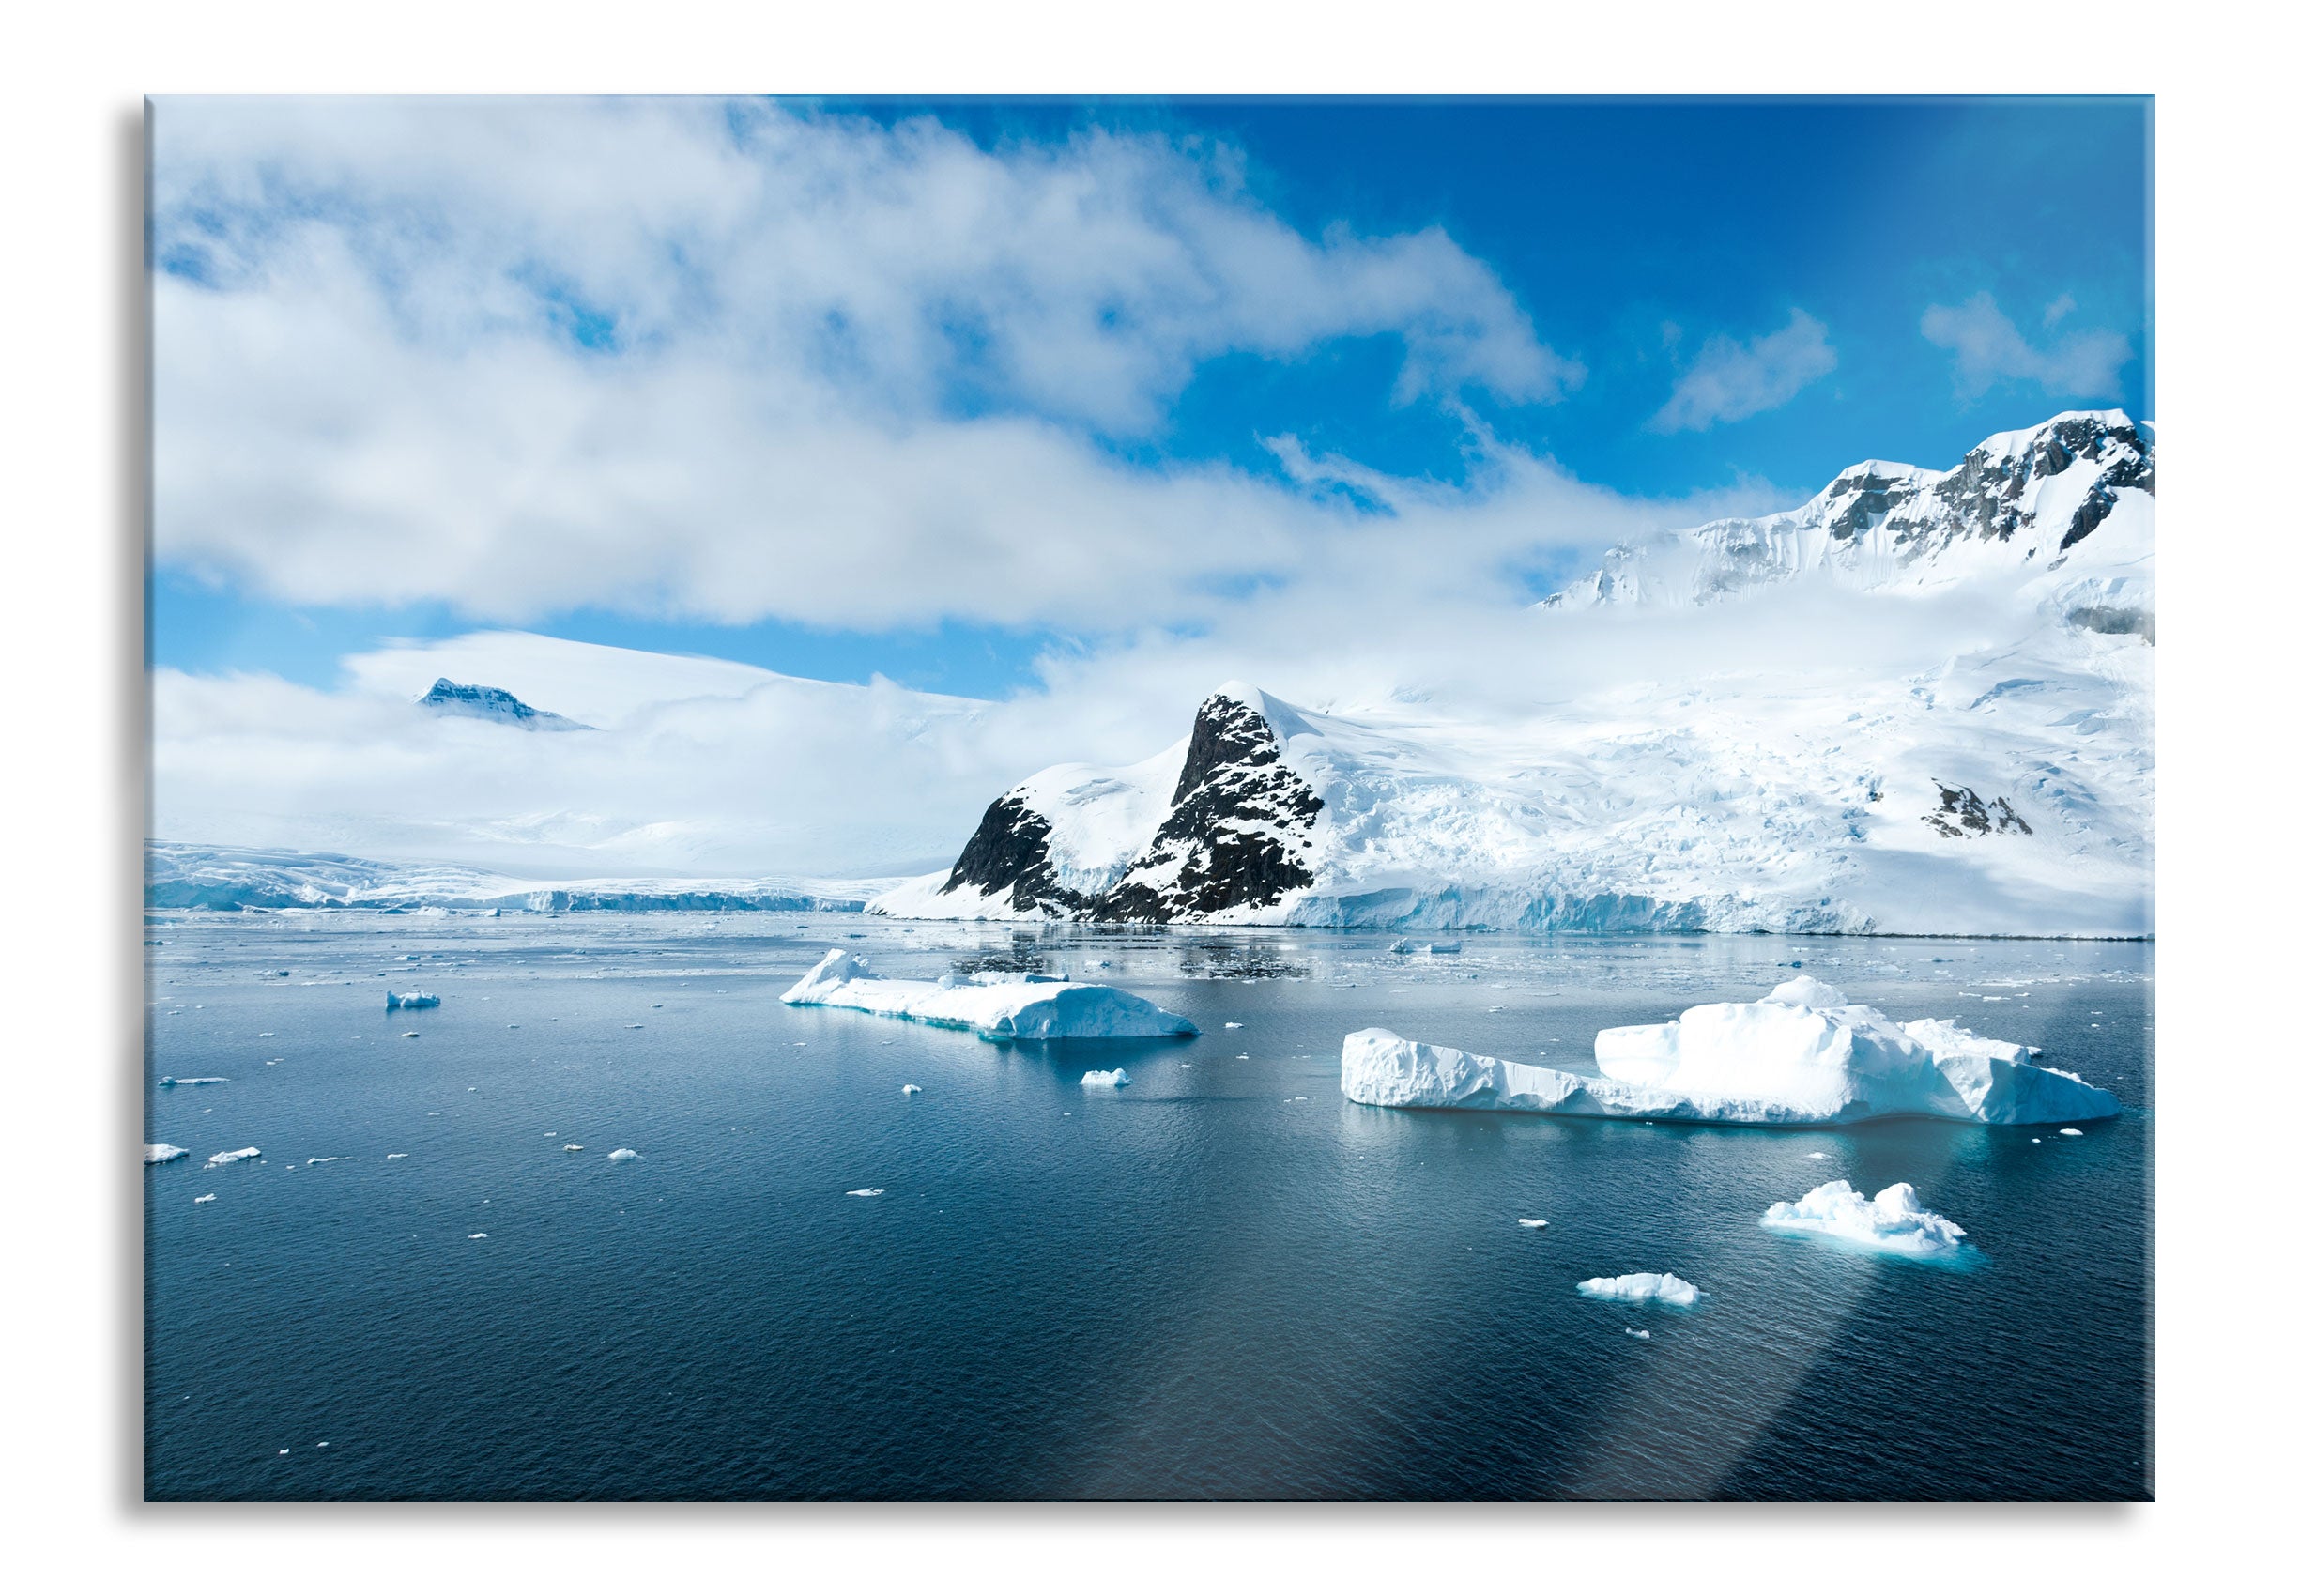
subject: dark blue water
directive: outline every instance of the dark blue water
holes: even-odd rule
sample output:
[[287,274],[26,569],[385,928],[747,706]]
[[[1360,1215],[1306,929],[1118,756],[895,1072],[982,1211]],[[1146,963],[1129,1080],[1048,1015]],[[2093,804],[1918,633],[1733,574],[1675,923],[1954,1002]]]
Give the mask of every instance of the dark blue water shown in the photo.
[[[1385,936],[912,928],[845,917],[245,915],[153,918],[149,1077],[226,1075],[227,1084],[151,1092],[147,1137],[193,1153],[146,1174],[146,1485],[153,1499],[1246,1497],[2138,1498],[2150,1495],[2151,948],[2134,945],[1710,938],[1543,942],[1472,936],[1458,959],[1394,956]],[[1594,1031],[1770,990],[1790,959],[1897,1018],[1952,1014],[2113,1089],[2131,1112],[2081,1136],[1903,1121],[1829,1133],[1367,1110],[1339,1097],[1339,1040],[1364,1023],[1531,1062],[1586,1062]],[[1188,1043],[998,1047],[961,1034],[774,1001],[829,945],[864,949],[890,974],[1037,965],[1118,982],[1199,1021]],[[1765,1205],[1840,1176],[1869,1193],[1900,1179],[1968,1230],[1983,1259],[1958,1270],[1874,1257],[1760,1229]],[[1689,1313],[1585,1301],[1576,1280],[1669,1269],[1710,1294]],[[381,992],[419,985],[446,998],[439,1009],[386,1015]],[[1131,1087],[1082,1090],[1081,1072],[1123,1064]],[[254,1144],[264,1160],[207,1171],[207,1154]]]

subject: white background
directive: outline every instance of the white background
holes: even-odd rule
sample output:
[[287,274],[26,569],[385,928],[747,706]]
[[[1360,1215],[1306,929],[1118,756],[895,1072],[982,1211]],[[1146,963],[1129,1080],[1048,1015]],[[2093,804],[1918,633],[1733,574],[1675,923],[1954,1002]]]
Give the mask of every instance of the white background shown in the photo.
[[[0,191],[0,492],[8,541],[6,845],[8,1193],[4,1542],[17,1589],[103,1589],[204,1582],[347,1589],[722,1585],[809,1590],[933,1588],[1534,1587],[1592,1579],[1704,1588],[1904,1590],[2248,1588],[2275,1584],[2292,1514],[2292,1120],[2291,959],[2281,901],[2293,894],[2294,476],[2290,24],[2263,8],[2105,4],[1637,6],[1613,15],[1449,3],[989,5],[529,4],[268,5],[250,2],[12,9],[0,80],[7,183]],[[2157,92],[2158,407],[2163,432],[2158,1264],[2159,1504],[2119,1508],[577,1508],[156,1509],[140,1505],[140,1173],[127,1150],[137,1140],[142,817],[140,96],[147,92],[287,91],[1270,92]]]

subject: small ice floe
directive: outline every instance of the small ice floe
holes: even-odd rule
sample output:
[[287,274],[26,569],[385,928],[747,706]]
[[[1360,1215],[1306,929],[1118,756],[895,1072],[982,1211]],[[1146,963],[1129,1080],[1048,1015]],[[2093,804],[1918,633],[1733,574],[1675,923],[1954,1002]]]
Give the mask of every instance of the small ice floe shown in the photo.
[[2062,1128],[2058,1133],[2063,1136],[2081,1137],[2084,1133],[2079,1129],[2070,1128]]
[[272,1032],[268,1031],[258,1034],[257,1039],[268,1039],[273,1037],[276,1034]]
[[403,1152],[399,1153],[391,1153],[385,1156],[386,1161],[407,1158],[407,1154]]
[[907,1083],[902,1086],[901,1091],[903,1095],[919,1095],[923,1089],[915,1083]]
[[209,1193],[193,1198],[194,1205],[212,1202],[216,1200],[216,1193]]
[[1090,1088],[1123,1088],[1130,1083],[1130,1077],[1123,1067],[1113,1070],[1090,1070],[1081,1074],[1081,1086]]
[[187,1157],[189,1152],[187,1148],[165,1143],[150,1144],[144,1144],[143,1162],[148,1165],[172,1161]]
[[562,1147],[562,1152],[577,1152],[585,1150],[585,1145],[578,1143],[565,1143]]
[[1637,1339],[1649,1341],[1652,1333],[1648,1329],[1631,1327],[1625,1327],[1625,1332],[1628,1336]]
[[215,1077],[201,1077],[176,1078],[172,1076],[163,1078],[156,1083],[162,1088],[190,1087],[226,1083],[230,1078]]
[[1817,1151],[1806,1155],[1808,1159],[1824,1160],[1830,1156],[1823,1152]]
[[1822,1235],[1865,1249],[1911,1256],[1939,1258],[1955,1253],[1966,1233],[1960,1226],[1918,1205],[1912,1187],[1907,1183],[1893,1184],[1869,1200],[1844,1179],[1819,1186],[1796,1202],[1775,1202],[1759,1220],[1766,1228]]
[[417,990],[405,993],[386,992],[386,1006],[388,1010],[435,1007],[439,1005],[441,1000],[435,994]]
[[404,1039],[411,1039],[419,1037],[421,1034],[419,1032],[412,1031],[401,1034]]
[[1236,1029],[1243,1028],[1243,1022],[1234,1021],[1228,1021],[1224,1022],[1224,1029]]
[[661,1009],[664,1005],[660,1003],[651,1004],[651,1009]]
[[1538,1230],[1548,1228],[1549,1223],[1546,1220],[1527,1218],[1520,1218],[1516,1222],[1522,1227]]
[[336,1161],[342,1161],[343,1156],[319,1156],[307,1159],[306,1166],[314,1165],[324,1162]]
[[633,1022],[625,1025],[624,1028],[629,1029],[636,1029],[644,1028],[643,1022]]
[[1707,1294],[1672,1273],[1641,1272],[1614,1277],[1594,1278],[1578,1282],[1576,1289],[1581,1296],[1600,1299],[1633,1302],[1659,1302],[1681,1308],[1692,1308]]
[[871,1188],[851,1189],[844,1193],[850,1197],[864,1198],[873,1198],[884,1195],[884,1189]]
[[1462,944],[1458,942],[1433,942],[1427,945],[1426,952],[1432,956],[1455,955],[1462,953]]
[[208,1159],[206,1167],[213,1168],[251,1159],[259,1159],[262,1156],[259,1148],[251,1146],[238,1150],[219,1152]]
[[611,1151],[607,1156],[610,1161],[629,1161],[639,1159],[642,1156],[635,1150],[625,1147],[620,1147]]
[[480,1233],[471,1233],[467,1238],[476,1240],[488,1238],[488,1233],[482,1232]]

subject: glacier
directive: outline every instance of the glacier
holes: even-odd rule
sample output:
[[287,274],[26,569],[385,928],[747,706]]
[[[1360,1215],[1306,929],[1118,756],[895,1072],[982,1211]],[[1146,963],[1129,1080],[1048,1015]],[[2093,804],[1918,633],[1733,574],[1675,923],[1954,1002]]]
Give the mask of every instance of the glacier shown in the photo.
[[1957,1254],[1967,1232],[1943,1216],[1920,1207],[1912,1186],[1905,1182],[1884,1188],[1871,1201],[1843,1179],[1816,1188],[1795,1202],[1774,1202],[1758,1221],[1770,1229],[1822,1235],[1863,1249],[1936,1259]]
[[837,1007],[944,1026],[972,1029],[988,1040],[1028,1040],[1143,1038],[1196,1035],[1193,1022],[1120,989],[1037,975],[989,972],[935,982],[883,978],[874,972],[866,959],[835,949],[780,997],[785,1005]]
[[952,867],[878,895],[872,911],[909,918],[1062,918],[1372,928],[2147,937],[2154,928],[2154,443],[2152,431],[2116,411],[2075,411],[1986,439],[1951,471],[1863,461],[1798,511],[1714,523],[1613,550],[1602,570],[1526,612],[1526,625],[1573,628],[1588,648],[1633,654],[1663,617],[1772,597],[1784,625],[1847,625],[1849,605],[1883,606],[1940,643],[1931,663],[1769,672],[1736,658],[1563,693],[1539,712],[1474,712],[1418,690],[1311,706],[1232,680],[1204,696],[1188,737],[1133,767],[1053,766],[997,796]]
[[1903,1027],[1812,977],[1799,976],[1756,1002],[1698,1005],[1665,1023],[1601,1030],[1594,1044],[1595,1075],[1516,1063],[1403,1038],[1381,1027],[1356,1031],[1344,1038],[1340,1086],[1348,1099],[1376,1107],[1495,1110],[1574,1115],[1772,1126],[1834,1125],[1885,1117],[1920,1116],[2002,1126],[2114,1117],[2122,1109],[2115,1096],[2071,1074],[2035,1064],[2033,1049],[1974,1036],[1950,1021],[1916,1020]]
[[1672,1273],[1645,1272],[1584,1280],[1575,1286],[1579,1294],[1592,1298],[1637,1303],[1657,1302],[1682,1308],[1693,1308],[1708,1294]]

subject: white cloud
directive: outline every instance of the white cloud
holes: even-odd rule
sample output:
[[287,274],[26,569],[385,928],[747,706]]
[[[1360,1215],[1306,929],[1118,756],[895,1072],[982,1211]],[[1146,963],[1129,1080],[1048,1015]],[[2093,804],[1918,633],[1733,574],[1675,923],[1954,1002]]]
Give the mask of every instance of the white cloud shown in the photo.
[[[1785,405],[1806,386],[1837,367],[1837,353],[1828,343],[1826,326],[1801,309],[1792,309],[1785,328],[1746,344],[1722,334],[1707,339],[1693,365],[1679,376],[1667,402],[1650,422],[1654,431],[1704,431],[1718,422],[1735,422]],[[1664,327],[1664,343],[1674,346],[1673,328]]]
[[[1978,397],[2001,381],[2036,381],[2048,396],[2113,399],[2121,396],[2120,370],[2134,358],[2131,346],[2124,335],[2107,330],[2069,330],[2042,349],[2029,342],[1986,290],[1957,306],[1930,305],[1921,319],[1920,328],[1926,340],[1954,354],[1959,393],[1966,398]],[[2073,298],[2064,294],[2045,310],[2044,325],[2049,330],[2076,306]]]
[[[1339,338],[1397,337],[1399,402],[1480,391],[1510,403],[1556,399],[1582,373],[1545,345],[1499,279],[1441,232],[1305,238],[1254,200],[1227,150],[1108,132],[988,150],[931,120],[879,125],[716,101],[161,101],[155,123],[156,553],[296,603],[445,600],[478,617],[520,621],[579,604],[736,622],[767,617],[864,626],[962,619],[1081,627],[1190,621],[1209,585],[1296,573],[1356,513],[1219,467],[1138,468],[1103,446],[1151,432],[1200,364],[1229,353],[1289,360]],[[1523,535],[1569,542],[1579,529],[1545,525]]]

